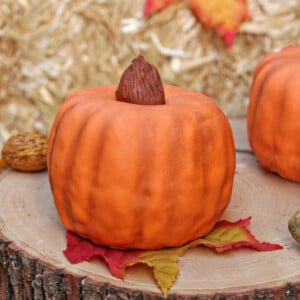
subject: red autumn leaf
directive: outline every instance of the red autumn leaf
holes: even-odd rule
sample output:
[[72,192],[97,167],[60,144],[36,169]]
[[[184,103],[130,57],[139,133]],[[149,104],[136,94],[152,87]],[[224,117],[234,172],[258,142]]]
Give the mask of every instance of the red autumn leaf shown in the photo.
[[231,46],[233,42],[237,32],[242,22],[250,19],[250,16],[247,5],[247,0],[209,0],[211,1],[203,0],[189,0],[189,4],[192,10],[206,28],[214,28],[218,33],[224,40],[227,47]]
[[107,264],[112,274],[117,277],[122,279],[125,275],[125,271],[126,267],[139,263],[145,264],[153,269],[153,273],[158,284],[161,289],[164,296],[166,296],[169,290],[175,282],[178,275],[179,269],[178,259],[190,248],[195,247],[200,245],[215,249],[218,253],[233,249],[244,247],[249,247],[259,251],[269,251],[282,249],[282,246],[265,242],[258,242],[247,228],[251,221],[251,217],[236,222],[222,221],[218,223],[209,234],[202,238],[197,239],[185,245],[180,247],[150,251],[117,250],[99,246],[86,239],[83,238],[72,232],[68,231],[66,236],[67,242],[67,247],[64,254],[72,264],[84,261],[89,261],[96,258],[103,259]]
[[141,253],[141,251],[127,251],[117,250],[99,246],[93,243],[89,240],[81,237],[75,233],[67,231],[66,235],[67,243],[67,247],[64,253],[68,260],[73,264],[79,263],[83,261],[89,261],[96,258],[104,259],[104,260],[108,265],[110,270],[113,275],[119,278],[124,278],[124,274],[126,266],[130,266],[132,264],[137,263]]
[[177,0],[147,0],[145,3],[144,10],[144,14],[145,16],[149,16],[151,14],[159,11],[162,10],[168,6],[177,2],[179,1]]

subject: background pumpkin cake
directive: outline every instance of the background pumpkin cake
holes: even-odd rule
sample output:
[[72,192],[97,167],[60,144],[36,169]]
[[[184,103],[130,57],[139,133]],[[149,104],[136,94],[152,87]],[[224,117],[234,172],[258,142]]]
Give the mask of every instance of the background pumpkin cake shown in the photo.
[[285,178],[295,181],[300,182],[300,124],[299,120],[300,110],[299,83],[300,61],[300,45],[294,45],[285,48],[278,52],[267,55],[257,66],[254,73],[250,96],[250,100],[247,118],[248,138],[252,149],[262,166],[269,171],[274,172]]

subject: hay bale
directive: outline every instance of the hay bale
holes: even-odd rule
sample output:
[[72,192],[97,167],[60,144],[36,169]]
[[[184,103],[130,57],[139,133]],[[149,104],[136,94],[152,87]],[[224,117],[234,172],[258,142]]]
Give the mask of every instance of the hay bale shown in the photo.
[[0,144],[12,134],[21,131],[35,129],[44,132],[48,131],[58,108],[65,97],[74,90],[85,87],[117,82],[122,72],[136,55],[143,54],[145,58],[158,67],[164,82],[207,94],[213,98],[228,116],[245,115],[252,72],[258,61],[265,55],[288,45],[300,42],[300,0],[248,0],[253,20],[243,24],[231,50],[225,48],[222,40],[211,30],[204,29],[192,13],[184,0],[147,19],[142,16],[144,1],[140,0],[129,1],[125,0],[3,0],[0,5]]

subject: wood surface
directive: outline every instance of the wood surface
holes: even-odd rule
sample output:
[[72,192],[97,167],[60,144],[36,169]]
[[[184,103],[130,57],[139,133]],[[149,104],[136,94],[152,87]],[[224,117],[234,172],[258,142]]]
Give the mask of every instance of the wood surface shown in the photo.
[[[200,247],[189,250],[184,257],[180,258],[180,274],[169,295],[170,299],[300,299],[300,246],[291,237],[287,228],[288,219],[300,206],[300,185],[283,179],[276,175],[264,171],[258,164],[247,143],[245,119],[231,120],[237,150],[237,167],[231,203],[222,217],[231,221],[252,216],[250,229],[258,240],[281,244],[285,249],[271,252],[258,252],[244,248],[218,255],[208,248]],[[66,247],[65,230],[58,217],[54,206],[46,172],[30,174],[17,172],[10,169],[4,169],[0,174],[0,299],[151,299],[163,299],[150,271],[143,266],[135,266],[128,269],[124,282],[111,275],[106,265],[102,262],[84,263],[73,265],[68,262],[62,252]]]

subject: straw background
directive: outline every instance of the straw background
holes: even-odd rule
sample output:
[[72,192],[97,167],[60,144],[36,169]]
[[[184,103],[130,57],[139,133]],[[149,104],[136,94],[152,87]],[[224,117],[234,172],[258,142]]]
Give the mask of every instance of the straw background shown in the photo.
[[144,18],[142,12],[145,1],[139,0],[2,0],[0,4],[0,145],[12,134],[20,131],[37,130],[48,132],[56,112],[65,97],[72,91],[89,86],[101,85],[118,81],[122,72],[136,55],[143,54],[146,59],[157,66],[164,82],[206,94],[213,98],[228,116],[246,115],[248,97],[253,69],[263,56],[288,45],[300,43],[300,0],[248,0],[252,20],[243,24],[231,49],[226,49],[221,38],[212,30],[204,29],[192,13],[184,0],[148,18]]

